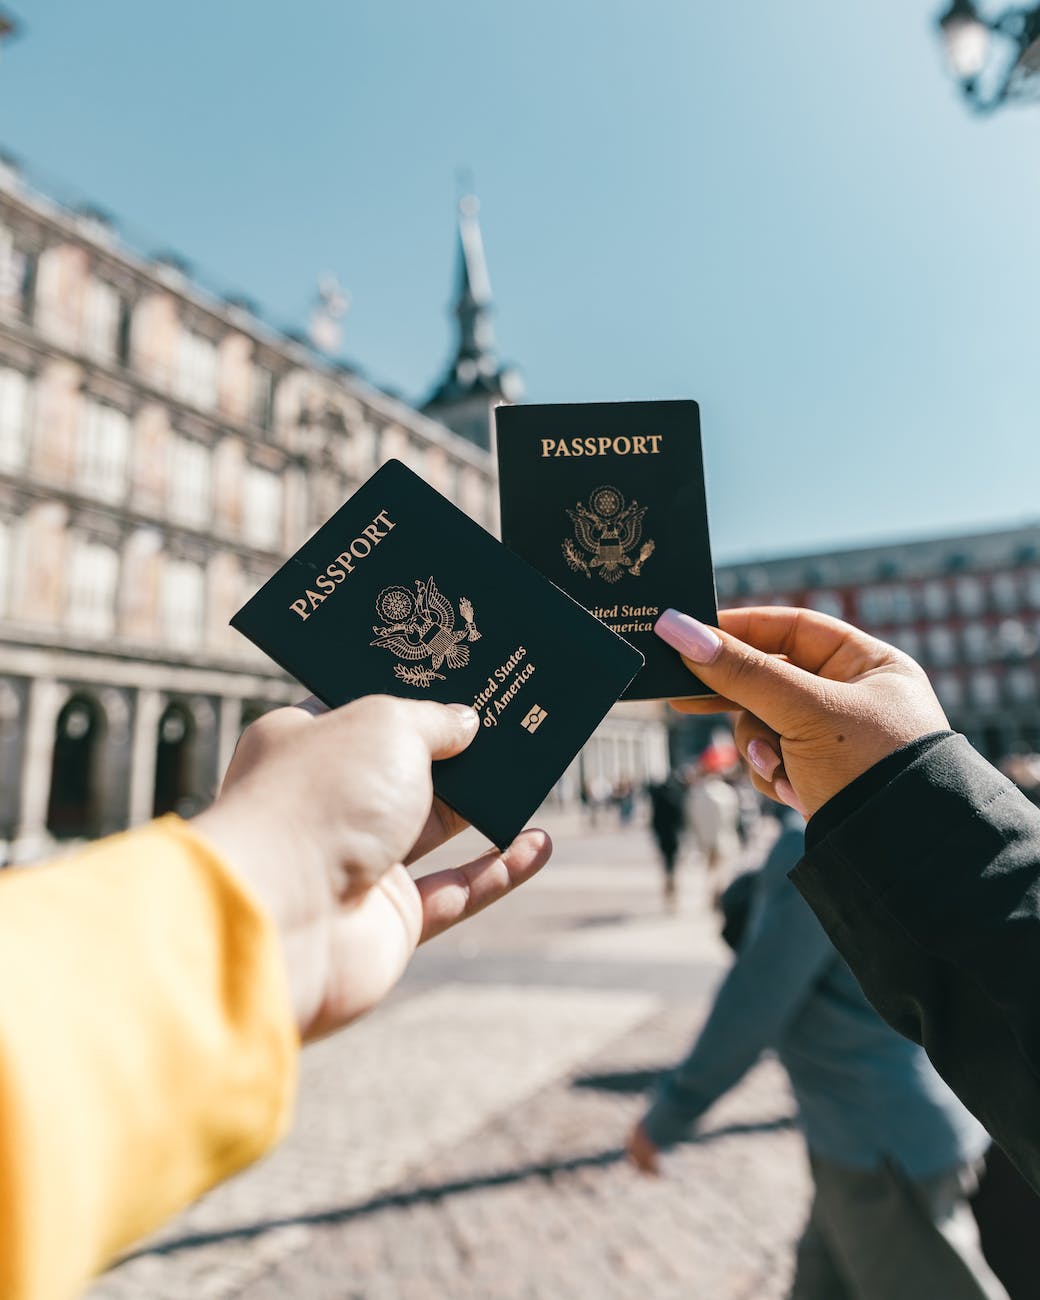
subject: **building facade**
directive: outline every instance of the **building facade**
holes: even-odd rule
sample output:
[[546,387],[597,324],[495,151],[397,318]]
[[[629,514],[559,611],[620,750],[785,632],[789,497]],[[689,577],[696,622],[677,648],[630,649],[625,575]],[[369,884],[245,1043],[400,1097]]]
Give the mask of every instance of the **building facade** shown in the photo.
[[990,761],[999,762],[1011,755],[1040,752],[1040,524],[988,532],[851,549],[831,554],[786,557],[721,566],[717,576],[720,607],[785,604],[811,607],[847,620],[904,650],[925,667],[954,729],[963,732]]
[[[492,532],[497,527],[497,487],[487,440],[464,436],[263,325],[246,303],[209,297],[175,259],[146,259],[122,247],[111,226],[95,212],[67,210],[30,188],[12,166],[0,165],[0,862],[31,860],[61,841],[109,833],[168,811],[192,812],[211,799],[243,726],[274,705],[298,699],[300,689],[228,624],[229,615],[388,457],[400,459]],[[623,717],[593,742],[588,761],[609,768],[637,730],[637,766],[654,765],[662,725]],[[576,794],[574,772],[561,784],[561,795]],[[486,393],[485,427],[499,393]]]

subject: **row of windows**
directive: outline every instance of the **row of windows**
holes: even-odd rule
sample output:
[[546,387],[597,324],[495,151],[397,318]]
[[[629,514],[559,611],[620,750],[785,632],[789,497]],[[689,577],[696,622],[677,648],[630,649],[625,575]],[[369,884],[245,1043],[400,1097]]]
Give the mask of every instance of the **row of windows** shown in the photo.
[[[101,363],[126,367],[134,363],[133,346],[134,306],[130,299],[109,281],[92,276],[87,282],[83,298],[80,339],[84,352]],[[218,398],[218,348],[215,339],[186,327],[179,330],[169,383],[175,397],[207,411],[215,409]],[[0,313],[16,317],[30,323],[34,321],[38,283],[39,260],[36,252],[18,241],[8,229],[0,223]],[[270,430],[273,424],[275,377],[269,367],[253,364],[249,418],[259,429]]]
[[[128,493],[132,426],[124,411],[88,397],[82,403],[76,452],[75,479],[79,491],[109,504],[123,503]],[[204,529],[212,515],[212,450],[199,442],[176,434],[170,440],[167,482],[169,515],[180,524]],[[278,549],[281,540],[282,488],[278,473],[251,464],[246,467],[242,495],[242,540],[261,549]],[[10,368],[0,367],[0,470],[19,471],[28,458],[33,399],[32,388],[25,375]]]
[[953,673],[938,673],[932,681],[943,707],[952,712],[965,707],[991,709],[1006,705],[1012,706],[1034,703],[1040,696],[1040,686],[1035,669],[1030,666],[1021,665],[1010,668],[1002,676],[985,669],[976,670],[963,678]]
[[[71,540],[66,572],[65,601],[63,626],[69,631],[99,638],[113,637],[118,629],[120,554],[116,547],[88,538],[78,537]],[[195,562],[168,556],[163,559],[158,587],[158,638],[168,647],[188,650],[201,646],[205,636],[207,580],[205,567]],[[14,585],[16,562],[16,544],[13,527],[0,523],[0,617],[6,613]]]
[[[888,583],[865,586],[849,592],[836,588],[810,590],[797,601],[836,617],[845,618],[871,629],[886,625],[953,618],[977,618],[987,613],[1014,614],[1024,610],[1040,610],[1040,568],[999,572],[987,575],[963,574],[955,578],[927,580],[919,584]],[[764,599],[777,603],[789,603],[788,597],[765,589]],[[720,596],[728,592],[727,582],[720,580]]]
[[922,618],[943,619],[953,616],[972,618],[991,612],[1013,614],[1024,608],[1040,609],[1040,569],[1020,573],[1009,571],[986,575],[963,575],[947,581],[929,580],[919,586],[899,585],[875,586],[862,589],[855,595],[860,620],[869,626],[887,622],[905,623]]
[[959,662],[982,663],[993,661],[1016,661],[1034,657],[1040,645],[1040,619],[1028,620],[1009,618],[993,626],[983,623],[968,624],[956,630],[942,625],[927,629],[923,634],[910,628],[879,634],[921,662],[939,666],[948,666]]

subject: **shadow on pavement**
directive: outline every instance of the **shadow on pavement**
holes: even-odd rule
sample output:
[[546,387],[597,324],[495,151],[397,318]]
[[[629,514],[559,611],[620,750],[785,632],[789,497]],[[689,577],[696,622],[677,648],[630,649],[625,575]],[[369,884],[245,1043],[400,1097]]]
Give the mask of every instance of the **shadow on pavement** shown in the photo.
[[[157,1243],[123,1256],[115,1266],[143,1256],[162,1256],[234,1240],[247,1240],[272,1231],[293,1226],[317,1226],[342,1224],[387,1210],[399,1209],[481,1189],[505,1186],[533,1179],[552,1180],[556,1175],[622,1163],[625,1158],[624,1148],[616,1147],[563,1160],[532,1163],[512,1169],[380,1195],[362,1203],[235,1226],[213,1232],[193,1234]],[[693,1135],[690,1145],[703,1145],[724,1137],[741,1136],[780,1131],[793,1127],[793,1116],[782,1116],[775,1119],[752,1123],[736,1123]]]
[[666,1066],[659,1069],[648,1069],[580,1075],[571,1080],[571,1087],[622,1094],[635,1094],[649,1091]]

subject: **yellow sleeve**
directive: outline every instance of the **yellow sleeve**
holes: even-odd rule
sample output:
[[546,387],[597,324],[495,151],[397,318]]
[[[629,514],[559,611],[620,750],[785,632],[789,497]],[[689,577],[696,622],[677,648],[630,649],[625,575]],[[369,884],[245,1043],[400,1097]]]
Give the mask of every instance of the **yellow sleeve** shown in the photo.
[[190,825],[170,816],[149,826],[104,840],[48,865],[0,874],[0,1296],[5,1300],[66,1300],[112,1257],[211,1186],[267,1151],[289,1125],[299,1047],[274,925]]

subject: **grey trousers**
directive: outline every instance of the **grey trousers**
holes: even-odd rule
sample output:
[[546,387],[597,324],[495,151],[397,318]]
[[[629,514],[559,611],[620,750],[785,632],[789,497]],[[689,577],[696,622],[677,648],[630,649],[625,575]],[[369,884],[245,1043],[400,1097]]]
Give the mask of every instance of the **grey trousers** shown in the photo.
[[974,1188],[974,1170],[964,1166],[928,1180],[911,1180],[890,1165],[864,1171],[835,1165],[809,1154],[816,1190],[807,1228],[797,1250],[796,1274],[788,1300],[1007,1300],[1007,1294],[982,1257],[977,1228],[967,1200]]

